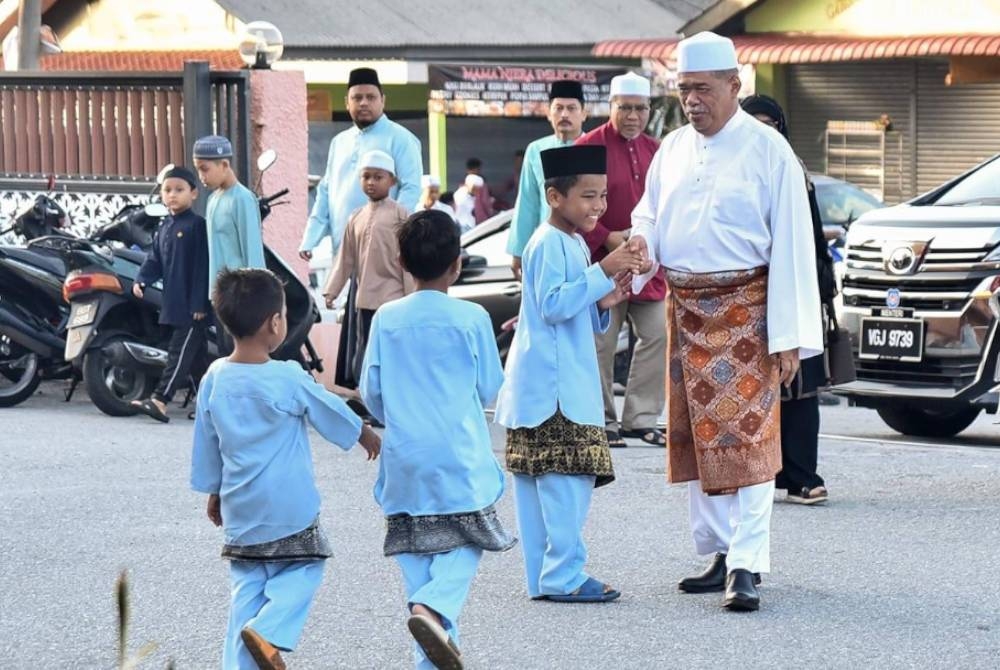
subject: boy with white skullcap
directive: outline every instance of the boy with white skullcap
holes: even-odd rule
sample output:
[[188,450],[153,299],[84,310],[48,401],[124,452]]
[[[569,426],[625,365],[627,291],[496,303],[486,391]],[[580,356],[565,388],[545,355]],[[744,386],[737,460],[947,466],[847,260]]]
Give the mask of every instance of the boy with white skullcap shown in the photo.
[[440,201],[441,191],[441,180],[435,175],[424,175],[421,180],[422,193],[420,203],[420,208],[426,210],[433,209],[442,211],[449,215],[453,221],[457,221],[455,210],[450,206]]
[[334,267],[323,291],[328,309],[353,276],[357,284],[357,293],[354,307],[358,325],[353,343],[342,338],[338,357],[346,357],[355,380],[359,377],[372,320],[376,310],[385,303],[400,298],[414,290],[415,286],[411,275],[404,271],[398,260],[399,248],[396,233],[398,227],[408,218],[408,210],[388,196],[396,183],[394,160],[387,152],[376,150],[363,154],[360,162],[359,175],[362,190],[368,199],[368,203],[351,214]]
[[477,191],[484,187],[485,181],[482,176],[474,174],[467,174],[463,184],[454,194],[456,218],[463,232],[467,232],[477,225],[474,211]]

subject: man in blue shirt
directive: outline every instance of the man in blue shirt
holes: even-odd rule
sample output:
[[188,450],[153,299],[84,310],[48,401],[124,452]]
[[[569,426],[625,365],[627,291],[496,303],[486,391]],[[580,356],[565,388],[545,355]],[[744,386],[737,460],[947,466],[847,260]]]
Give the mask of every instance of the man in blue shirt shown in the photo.
[[307,261],[311,259],[313,250],[326,235],[331,237],[334,257],[340,246],[343,233],[352,212],[368,203],[357,178],[360,157],[371,151],[380,149],[392,157],[396,167],[397,185],[389,195],[411,213],[416,210],[420,194],[420,180],[423,172],[420,141],[412,133],[388,118],[384,113],[385,97],[376,71],[369,68],[359,68],[350,72],[346,105],[354,126],[336,135],[331,142],[326,171],[317,188],[316,199],[300,247],[300,256]]
[[541,152],[549,149],[572,145],[581,134],[586,115],[583,87],[578,81],[562,80],[553,83],[549,93],[549,117],[554,133],[534,141],[528,145],[523,159],[514,214],[511,224],[507,250],[512,255],[512,269],[516,279],[521,280],[521,257],[526,246],[533,233],[549,217],[549,207],[546,200]]

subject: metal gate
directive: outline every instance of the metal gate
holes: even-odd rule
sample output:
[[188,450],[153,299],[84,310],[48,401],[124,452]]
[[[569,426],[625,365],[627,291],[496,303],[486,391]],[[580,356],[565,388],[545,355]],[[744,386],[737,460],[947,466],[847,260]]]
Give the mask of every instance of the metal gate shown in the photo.
[[[246,71],[210,72],[207,63],[188,62],[183,73],[152,74],[53,72],[0,73],[0,220],[4,220],[45,189],[50,175],[55,177],[61,203],[66,208],[78,232],[85,233],[96,224],[107,222],[120,207],[148,193],[158,169],[168,163],[191,165],[192,142],[200,135],[219,133],[232,139],[235,155],[234,168],[242,181],[250,179],[249,77]],[[204,197],[196,202],[204,207]]]
[[996,82],[945,86],[945,77],[948,72],[948,64],[944,62],[921,62],[918,69],[917,126],[917,192],[925,192],[956,176],[1000,151],[1000,116],[996,113],[1000,108],[1000,84]]
[[862,63],[801,64],[788,67],[787,92],[787,110],[791,144],[811,171],[822,172],[826,166],[825,145],[827,122],[831,120],[874,122],[883,114],[888,114],[892,121],[892,129],[902,135],[902,156],[898,155],[898,143],[887,145],[886,164],[902,166],[902,179],[887,180],[884,198],[887,202],[898,202],[911,196],[915,187],[916,145],[913,141],[914,121],[911,101],[916,95],[916,61],[870,61]]

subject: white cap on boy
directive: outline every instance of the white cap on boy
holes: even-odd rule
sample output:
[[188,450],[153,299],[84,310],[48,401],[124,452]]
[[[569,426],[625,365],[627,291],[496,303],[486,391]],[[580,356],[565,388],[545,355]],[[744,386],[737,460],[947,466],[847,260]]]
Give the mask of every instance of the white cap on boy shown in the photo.
[[391,174],[395,175],[395,168],[393,158],[385,152],[378,150],[373,150],[364,154],[361,159],[359,166],[359,171],[368,168],[373,168],[385,170]]

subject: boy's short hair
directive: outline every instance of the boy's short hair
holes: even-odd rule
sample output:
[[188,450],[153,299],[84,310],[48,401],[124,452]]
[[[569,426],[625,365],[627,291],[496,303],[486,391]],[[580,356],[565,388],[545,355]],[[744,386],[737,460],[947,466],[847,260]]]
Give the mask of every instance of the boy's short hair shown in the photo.
[[218,318],[229,333],[237,340],[253,336],[269,318],[281,312],[284,302],[284,287],[276,275],[267,269],[239,269],[220,271],[212,293],[212,304]]
[[569,176],[564,176],[547,179],[544,182],[545,189],[553,188],[564,196],[568,195],[569,190],[579,181],[579,175],[567,175]]
[[474,157],[469,157],[466,162],[466,169],[478,169],[482,167],[482,160],[478,158]]
[[432,209],[418,212],[410,216],[400,227],[397,234],[402,262],[408,272],[419,280],[429,281],[442,277],[461,252],[461,235],[459,227],[447,213]]

